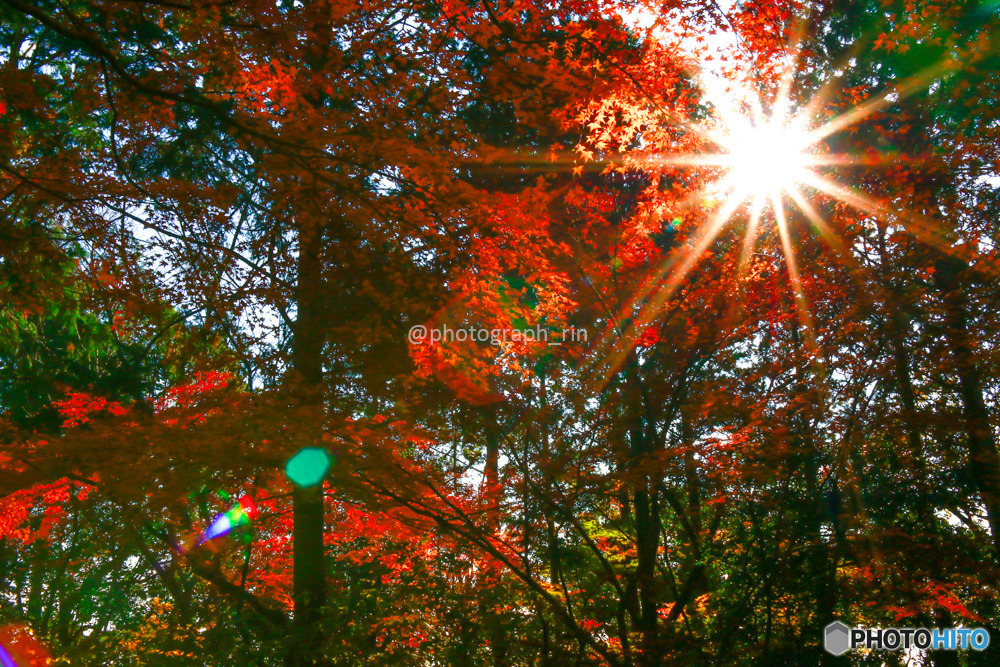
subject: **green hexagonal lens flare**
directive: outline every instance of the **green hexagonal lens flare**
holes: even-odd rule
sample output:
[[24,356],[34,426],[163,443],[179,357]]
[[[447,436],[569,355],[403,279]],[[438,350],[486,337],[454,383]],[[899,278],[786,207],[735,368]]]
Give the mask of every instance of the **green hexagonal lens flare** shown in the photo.
[[322,482],[331,465],[331,457],[324,449],[315,447],[308,447],[300,450],[287,462],[285,470],[286,474],[291,481],[299,487],[306,488],[318,485]]

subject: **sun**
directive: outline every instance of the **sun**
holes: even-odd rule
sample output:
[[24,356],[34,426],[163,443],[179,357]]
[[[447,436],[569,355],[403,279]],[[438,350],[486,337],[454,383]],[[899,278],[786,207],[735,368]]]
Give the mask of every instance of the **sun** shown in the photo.
[[[854,268],[861,268],[850,247],[827,220],[817,202],[832,202],[878,218],[905,221],[913,234],[929,245],[940,244],[935,224],[851,183],[853,170],[895,166],[902,158],[897,154],[882,154],[872,145],[859,154],[834,152],[836,136],[876,113],[886,113],[894,103],[927,88],[961,64],[950,57],[838,111],[840,73],[830,77],[813,90],[797,89],[796,80],[803,57],[799,46],[807,24],[803,21],[793,31],[776,75],[761,79],[756,72],[702,68],[697,75],[708,115],[694,120],[666,107],[661,109],[664,125],[693,140],[688,152],[675,152],[652,143],[634,164],[639,170],[676,180],[675,170],[691,170],[705,181],[691,192],[666,206],[665,218],[687,210],[698,223],[691,226],[684,241],[651,269],[632,297],[624,301],[622,318],[631,322],[621,336],[632,343],[614,350],[612,361],[604,367],[602,382],[606,384],[627,358],[647,326],[657,318],[722,232],[734,224],[742,237],[737,264],[732,274],[737,295],[749,278],[752,259],[770,254],[757,252],[758,244],[778,242],[806,344],[814,358],[820,358],[808,295],[799,270],[793,226],[812,232],[840,260]],[[740,62],[728,50],[742,48],[735,41],[718,45],[719,62]],[[601,347],[607,351],[619,338],[608,337]],[[705,54],[698,46],[692,55],[698,59]],[[675,134],[666,133],[668,147]]]
[[812,143],[808,134],[785,122],[770,120],[759,124],[751,123],[742,123],[730,128],[720,142],[722,148],[725,152],[720,162],[729,169],[723,183],[751,198],[773,197],[809,179],[814,159],[809,152]]

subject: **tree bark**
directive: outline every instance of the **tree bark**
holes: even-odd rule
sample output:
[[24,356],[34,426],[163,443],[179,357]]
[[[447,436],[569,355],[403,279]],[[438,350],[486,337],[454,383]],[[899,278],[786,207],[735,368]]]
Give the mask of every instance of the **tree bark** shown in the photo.
[[990,423],[989,413],[983,395],[983,384],[981,374],[976,364],[976,353],[968,324],[968,308],[962,289],[961,275],[967,267],[963,262],[950,257],[936,261],[935,278],[937,287],[941,290],[944,301],[948,343],[952,354],[953,368],[959,380],[959,389],[963,407],[965,433],[969,450],[968,475],[975,485],[985,506],[993,540],[994,551],[1000,554],[1000,463]]
[[[294,618],[288,663],[290,667],[305,667],[320,664],[323,638],[319,626],[322,608],[325,604],[324,519],[323,488],[321,484],[310,488],[295,488],[293,495],[293,596]],[[323,397],[323,345],[322,306],[323,286],[322,263],[322,232],[302,224],[299,231],[300,241],[296,295],[297,313],[292,342],[292,367],[295,394],[302,414],[308,414],[316,428],[306,436],[305,446],[319,446],[322,431]]]
[[640,385],[642,381],[638,361],[633,351],[626,367],[626,408],[630,413],[628,432],[630,443],[629,466],[634,477],[632,499],[635,520],[637,563],[635,575],[636,600],[633,609],[637,628],[642,634],[642,663],[650,665],[659,664],[659,633],[658,620],[659,594],[656,573],[656,561],[662,527],[658,495],[659,474],[654,480],[642,470],[654,448],[645,427],[643,398]]

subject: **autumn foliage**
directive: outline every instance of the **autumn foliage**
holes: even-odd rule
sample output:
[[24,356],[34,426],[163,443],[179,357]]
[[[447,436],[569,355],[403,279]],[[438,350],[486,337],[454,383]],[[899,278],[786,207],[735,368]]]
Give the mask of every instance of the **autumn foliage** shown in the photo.
[[[0,1],[0,644],[19,665],[875,665],[873,653],[826,654],[822,629],[833,620],[872,627],[986,627],[997,637],[1000,507],[997,401],[1000,395],[998,19],[995,2],[878,0],[801,2],[448,0]],[[325,449],[333,464],[320,486],[302,489],[286,476],[285,463],[305,446]],[[769,161],[783,147],[763,141],[747,157],[733,138],[771,125],[798,136],[791,166]],[[982,652],[922,652],[922,665],[996,665],[997,646]],[[209,540],[204,531],[244,496],[260,511]],[[884,653],[879,664],[907,664],[903,653]]]

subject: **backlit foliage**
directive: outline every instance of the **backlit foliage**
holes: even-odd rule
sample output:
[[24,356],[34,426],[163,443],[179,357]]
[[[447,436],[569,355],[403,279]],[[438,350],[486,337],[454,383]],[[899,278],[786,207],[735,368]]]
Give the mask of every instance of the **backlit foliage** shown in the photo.
[[[227,2],[0,0],[0,644],[42,665],[834,665],[821,648],[822,628],[834,619],[865,626],[983,626],[996,631],[1000,488],[997,442],[1000,162],[997,4],[970,0],[679,1],[249,0]],[[323,484],[304,492],[285,478],[285,462],[304,447],[324,447],[333,462]],[[248,495],[260,512],[215,540],[198,541],[213,519]],[[921,655],[924,665],[996,665],[996,651]],[[444,329],[488,332],[486,338],[435,340]],[[853,654],[836,664],[873,664],[871,655]]]

